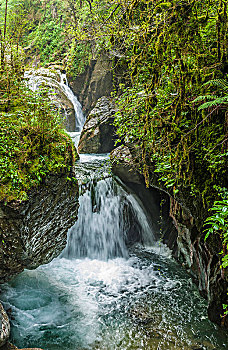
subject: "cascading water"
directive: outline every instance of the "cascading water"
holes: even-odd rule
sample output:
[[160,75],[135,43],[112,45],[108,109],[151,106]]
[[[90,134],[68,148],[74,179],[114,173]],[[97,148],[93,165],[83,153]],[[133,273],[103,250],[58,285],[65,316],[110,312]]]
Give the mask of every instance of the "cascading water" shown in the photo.
[[74,226],[69,230],[68,237],[68,242],[67,246],[60,257],[73,258],[79,258],[86,257],[93,259],[107,260],[112,258],[121,257],[128,258],[128,250],[126,246],[127,234],[130,228],[129,215],[138,223],[138,233],[145,242],[150,237],[150,242],[154,241],[152,232],[148,221],[139,202],[134,198],[132,194],[129,194],[110,177],[97,182],[91,181],[84,193],[80,198],[80,203],[78,219]]
[[67,97],[72,103],[74,107],[75,112],[76,126],[76,131],[80,132],[82,130],[85,120],[82,110],[81,105],[71,89],[70,89],[66,75],[60,72],[59,71],[60,77],[60,85],[62,88],[62,89]]
[[119,256],[123,257],[127,257],[127,251],[124,240],[124,221],[122,215],[122,205],[120,196],[115,195],[111,179],[100,180],[95,186],[92,182],[89,189],[80,197],[80,203],[78,220],[69,232],[68,243],[66,248],[62,255],[63,257],[72,258],[76,258],[87,257],[93,259],[107,260],[107,259]]
[[[37,70],[33,70],[25,72],[25,78],[27,79],[29,88],[33,91],[36,92],[43,83],[55,92],[59,91],[70,101],[73,106],[75,114],[75,123],[76,127],[74,131],[79,132],[82,130],[85,120],[80,103],[69,86],[66,75],[65,73],[61,73],[61,71],[56,71],[56,72],[43,68]],[[57,102],[59,104],[54,94],[52,97],[53,101]],[[66,107],[62,106],[65,111],[65,115],[67,116]]]
[[[10,310],[12,326],[11,341],[19,347],[40,347],[46,350],[106,350],[127,349],[188,350],[193,349],[218,350],[227,348],[227,335],[208,321],[206,313],[206,304],[199,295],[198,291],[184,271],[172,259],[169,252],[165,247],[154,241],[151,225],[138,198],[128,189],[124,187],[110,175],[107,155],[83,155],[76,166],[76,175],[80,184],[80,204],[78,220],[68,233],[68,243],[60,257],[33,271],[25,271],[8,284],[3,285],[1,298],[6,309]],[[128,247],[128,241],[132,235],[138,243]]]

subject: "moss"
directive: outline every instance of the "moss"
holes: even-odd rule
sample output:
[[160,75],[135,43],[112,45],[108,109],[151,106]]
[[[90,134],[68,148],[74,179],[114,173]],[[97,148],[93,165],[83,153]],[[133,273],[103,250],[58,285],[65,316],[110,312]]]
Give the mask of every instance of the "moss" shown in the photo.
[[0,121],[0,200],[8,201],[17,200],[21,201],[27,199],[27,194],[30,189],[39,185],[48,174],[66,173],[70,171],[77,157],[75,149],[70,138],[58,124],[54,131],[50,130],[43,130],[38,126],[21,126],[21,119],[17,120],[17,115],[4,115]]

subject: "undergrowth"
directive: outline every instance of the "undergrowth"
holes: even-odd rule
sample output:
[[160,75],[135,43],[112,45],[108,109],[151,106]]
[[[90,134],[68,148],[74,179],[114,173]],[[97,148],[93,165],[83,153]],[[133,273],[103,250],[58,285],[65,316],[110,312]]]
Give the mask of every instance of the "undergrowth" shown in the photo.
[[[27,199],[29,190],[40,185],[46,176],[52,174],[64,173],[70,171],[76,157],[75,149],[71,140],[61,125],[61,120],[46,96],[45,90],[36,95],[31,92],[27,91],[23,105],[18,105],[16,111],[6,113],[0,111],[0,201],[8,202],[17,200],[21,201]],[[20,90],[22,90],[23,85],[22,83]]]

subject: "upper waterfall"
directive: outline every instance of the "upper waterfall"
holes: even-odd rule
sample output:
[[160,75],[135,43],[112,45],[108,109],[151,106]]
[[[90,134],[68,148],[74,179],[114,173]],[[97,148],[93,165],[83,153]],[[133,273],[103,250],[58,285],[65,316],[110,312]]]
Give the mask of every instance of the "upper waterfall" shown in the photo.
[[80,132],[82,130],[85,120],[80,103],[69,86],[66,75],[59,70],[55,71],[45,68],[41,68],[36,70],[32,70],[25,72],[25,78],[28,82],[28,86],[32,91],[36,91],[43,85],[50,89],[50,97],[52,101],[59,109],[66,119],[70,119],[71,110],[75,111],[74,112],[74,126],[68,131],[76,131]]
[[82,107],[80,103],[69,86],[66,74],[62,73],[59,70],[60,78],[60,85],[62,88],[62,89],[67,97],[72,103],[74,107],[75,113],[76,127],[76,131],[81,131],[83,127],[85,120],[85,118],[82,111]]

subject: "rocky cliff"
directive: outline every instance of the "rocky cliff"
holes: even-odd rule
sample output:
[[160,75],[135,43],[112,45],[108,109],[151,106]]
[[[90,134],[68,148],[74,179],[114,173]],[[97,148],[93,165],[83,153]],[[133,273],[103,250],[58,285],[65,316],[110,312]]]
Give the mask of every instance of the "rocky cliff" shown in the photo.
[[113,89],[113,82],[112,61],[105,53],[95,60],[91,60],[90,65],[87,66],[82,74],[78,75],[76,79],[70,77],[69,79],[71,88],[75,94],[78,98],[83,107],[83,111],[86,116],[89,113],[95,105],[98,99],[103,96],[110,96],[111,92]]
[[[171,226],[169,219],[163,227],[163,241],[173,250],[174,254],[179,261],[186,269],[198,286],[200,292],[208,301],[208,315],[210,320],[220,325],[228,326],[226,319],[221,317],[223,310],[222,304],[227,304],[227,289],[228,285],[226,276],[220,266],[220,259],[221,243],[218,237],[205,242],[202,228],[205,215],[205,211],[201,202],[196,198],[192,202],[188,197],[186,193],[179,193],[178,198],[174,199],[171,193],[165,192],[165,188],[159,185],[156,173],[151,174],[150,188],[146,189],[147,195],[141,196],[141,200],[145,203],[148,211],[151,196],[151,203],[154,201],[150,194],[151,188],[156,188],[164,193],[166,200],[168,195],[169,209],[169,215],[173,224]],[[131,150],[126,146],[120,146],[111,153],[112,167],[113,173],[120,177],[126,183],[131,182],[136,188],[140,184],[145,187],[143,178],[139,171],[139,165]]]
[[67,237],[67,231],[74,223],[77,217],[78,203],[78,184],[72,180],[67,180],[73,177],[73,173],[67,175],[65,174],[47,177],[41,187],[31,191],[27,201],[20,203],[7,203],[9,204],[0,203],[0,240],[1,244],[0,257],[0,282],[4,282],[14,275],[21,272],[26,268],[31,269],[35,268],[42,264],[50,262],[54,257],[58,256],[65,246]]

